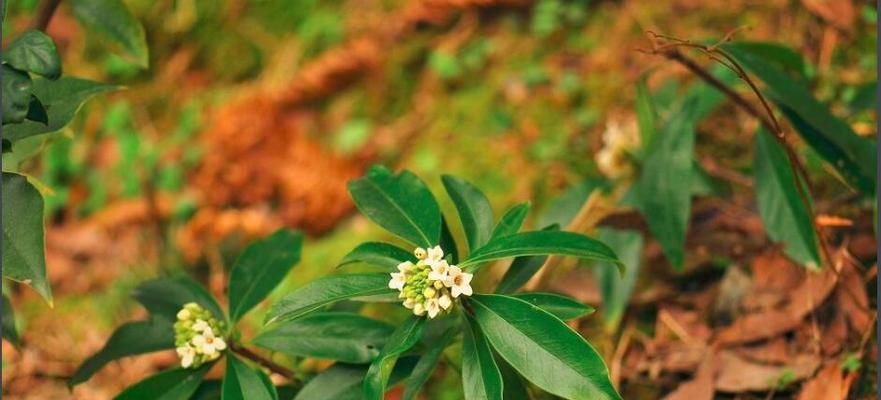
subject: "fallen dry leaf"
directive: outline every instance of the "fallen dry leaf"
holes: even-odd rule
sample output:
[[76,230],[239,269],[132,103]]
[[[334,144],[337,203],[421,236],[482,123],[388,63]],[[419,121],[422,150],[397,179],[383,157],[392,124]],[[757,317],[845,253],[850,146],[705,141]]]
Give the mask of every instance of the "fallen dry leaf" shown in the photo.
[[837,361],[827,362],[816,376],[806,382],[802,387],[798,395],[797,400],[845,400],[845,395],[842,390],[843,382],[843,375],[841,367]]
[[795,356],[790,364],[783,366],[773,366],[751,362],[739,356],[734,352],[729,350],[722,350],[717,357],[721,367],[715,379],[715,388],[719,391],[736,393],[750,391],[766,391],[777,387],[779,379],[786,374],[794,381],[800,381],[813,375],[820,365],[821,361],[818,356],[803,354]]
[[785,307],[778,310],[765,311],[746,315],[739,318],[730,326],[720,331],[716,338],[717,343],[730,344],[747,343],[776,336],[795,329],[806,315],[822,303],[829,295],[834,288],[838,277],[833,271],[827,269],[820,272],[807,272],[801,285],[790,292],[789,299]]

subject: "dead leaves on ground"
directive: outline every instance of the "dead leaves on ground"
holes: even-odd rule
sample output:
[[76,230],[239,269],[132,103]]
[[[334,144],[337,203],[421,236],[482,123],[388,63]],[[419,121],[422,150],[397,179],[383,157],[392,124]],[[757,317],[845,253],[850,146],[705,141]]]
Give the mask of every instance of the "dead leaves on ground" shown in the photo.
[[769,398],[782,391],[800,400],[829,399],[845,399],[856,376],[843,370],[842,361],[847,354],[861,355],[874,326],[873,312],[869,308],[864,273],[843,247],[833,254],[835,266],[816,272],[809,272],[794,264],[776,250],[767,251],[754,257],[748,276],[751,281],[734,285],[747,292],[738,297],[730,324],[711,326],[713,298],[723,295],[725,283],[718,283],[700,292],[687,294],[672,303],[665,303],[658,311],[654,335],[633,346],[624,358],[624,380],[646,376],[652,381],[669,382],[679,374],[688,374],[692,377],[677,385],[664,398],[670,400],[710,400],[726,394],[766,392]]

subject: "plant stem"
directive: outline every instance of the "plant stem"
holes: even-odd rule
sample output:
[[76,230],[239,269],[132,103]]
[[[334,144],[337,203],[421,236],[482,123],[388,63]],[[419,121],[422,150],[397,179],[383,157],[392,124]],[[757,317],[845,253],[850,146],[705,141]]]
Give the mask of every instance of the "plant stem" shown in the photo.
[[282,366],[267,358],[260,355],[245,347],[235,344],[230,344],[230,350],[234,353],[257,363],[267,368],[274,373],[278,374],[286,378],[293,383],[300,383],[300,379],[296,377],[294,372]]
[[43,0],[40,4],[31,29],[45,31],[61,0]]

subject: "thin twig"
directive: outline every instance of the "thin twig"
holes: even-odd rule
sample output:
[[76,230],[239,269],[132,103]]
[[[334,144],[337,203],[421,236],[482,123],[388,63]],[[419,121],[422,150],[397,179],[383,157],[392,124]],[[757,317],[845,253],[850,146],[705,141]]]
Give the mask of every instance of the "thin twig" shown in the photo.
[[278,364],[271,360],[260,355],[245,347],[243,347],[237,344],[233,344],[229,347],[232,352],[257,363],[267,368],[271,371],[284,377],[293,383],[300,383],[300,379],[296,376],[294,372]]
[[45,0],[41,2],[32,25],[32,29],[43,31],[45,31],[61,0]]

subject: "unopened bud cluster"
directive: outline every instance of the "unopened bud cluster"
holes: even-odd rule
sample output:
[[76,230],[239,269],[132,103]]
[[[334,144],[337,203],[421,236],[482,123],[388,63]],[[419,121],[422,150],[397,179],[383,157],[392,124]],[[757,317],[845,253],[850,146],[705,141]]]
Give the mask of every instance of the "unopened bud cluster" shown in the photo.
[[176,350],[183,368],[196,368],[207,362],[218,359],[227,346],[223,338],[223,322],[219,321],[207,310],[195,302],[185,304],[177,314],[177,320],[174,325]]
[[412,310],[415,315],[420,316],[427,314],[429,318],[434,318],[441,313],[452,311],[453,300],[461,295],[469,296],[473,293],[470,284],[473,274],[463,272],[456,265],[449,265],[447,261],[443,259],[444,254],[439,245],[428,249],[416,248],[414,254],[418,260],[415,264],[409,261],[404,262],[398,265],[399,272],[391,273],[392,278],[389,282],[389,288],[400,290],[399,298],[403,299],[403,306]]

